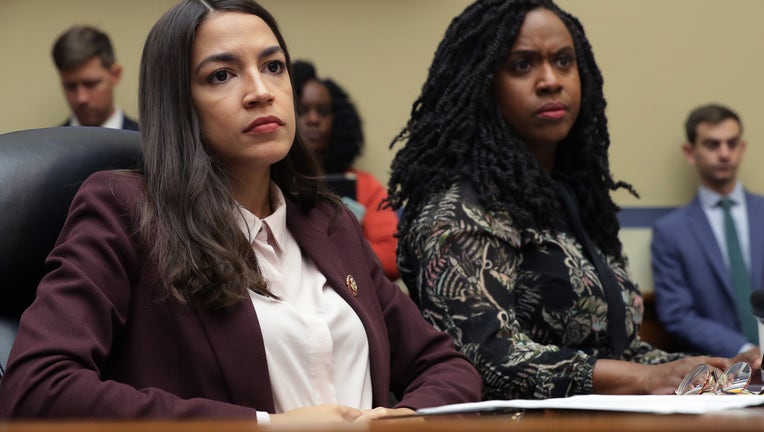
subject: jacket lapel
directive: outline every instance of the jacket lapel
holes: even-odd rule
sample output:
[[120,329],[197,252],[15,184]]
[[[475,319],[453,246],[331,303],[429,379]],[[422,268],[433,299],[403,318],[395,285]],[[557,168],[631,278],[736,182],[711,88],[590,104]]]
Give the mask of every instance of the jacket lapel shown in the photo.
[[[342,215],[325,214],[325,208],[313,210],[311,215],[302,214],[298,207],[287,200],[287,227],[297,241],[303,253],[308,256],[326,277],[329,284],[356,310],[356,305],[349,288],[346,290],[346,277],[353,274],[352,269],[357,267],[352,260],[347,257],[338,255],[338,249],[330,246],[336,241],[335,236],[340,235],[342,229],[341,224],[332,224],[336,217],[341,219]],[[340,230],[333,233],[333,228]]]
[[751,257],[751,270],[753,290],[763,288],[764,278],[763,269],[764,271],[764,226],[761,222],[764,215],[764,201],[758,197],[749,193],[746,190],[746,204],[748,215],[749,241]]
[[[369,315],[367,308],[372,308],[371,303],[378,305],[376,295],[370,296],[366,290],[375,289],[368,273],[368,264],[364,256],[353,254],[341,254],[339,244],[351,245],[352,240],[346,231],[350,225],[339,221],[344,215],[335,215],[333,209],[326,205],[320,205],[308,214],[301,213],[298,207],[287,199],[287,227],[297,241],[304,255],[309,257],[327,279],[327,283],[347,302],[361,320],[368,339],[374,406],[387,405],[387,393],[388,383],[383,377],[387,376],[383,370],[390,366],[384,364],[387,338],[379,332],[384,328],[384,322],[379,322]],[[353,290],[347,278],[350,274],[357,283],[357,297],[353,295]]]
[[708,264],[712,272],[724,287],[730,300],[734,302],[734,296],[721,251],[712,230],[705,213],[702,208],[698,197],[696,196],[695,200],[687,207],[689,227],[698,240],[707,259]]
[[228,390],[231,402],[239,405],[252,407],[270,412],[274,411],[273,399],[262,333],[252,303],[248,300],[243,300],[228,310],[221,312],[213,312],[200,307],[195,308],[212,349],[216,356],[222,377]]
[[[273,399],[262,333],[254,308],[250,301],[244,300],[222,313],[212,312],[200,307],[194,307],[216,357],[232,403],[253,407],[270,412],[274,411]],[[359,256],[339,255],[338,248],[333,246],[338,240],[334,237],[342,237],[347,225],[332,222],[344,215],[336,215],[326,206],[314,210],[308,215],[302,213],[299,208],[287,198],[287,227],[297,241],[303,253],[311,259],[326,278],[328,282],[359,316],[369,339],[369,345],[375,406],[386,403],[386,387],[378,378],[381,374],[375,374],[374,370],[379,367],[383,349],[377,342],[381,340],[374,322],[360,305],[346,281],[347,275],[356,275],[366,283],[359,284],[359,297],[364,289],[373,289],[368,276],[360,273],[366,266],[365,257]]]

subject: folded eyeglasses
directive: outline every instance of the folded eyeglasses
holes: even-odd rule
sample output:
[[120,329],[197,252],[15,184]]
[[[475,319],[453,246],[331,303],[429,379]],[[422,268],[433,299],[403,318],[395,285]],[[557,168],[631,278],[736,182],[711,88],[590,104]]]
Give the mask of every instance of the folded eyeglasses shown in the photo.
[[706,393],[721,394],[757,394],[758,392],[749,391],[748,388],[751,380],[752,372],[751,366],[745,362],[739,362],[733,364],[721,373],[718,369],[706,364],[698,364],[687,374],[674,392],[677,395],[694,395]]

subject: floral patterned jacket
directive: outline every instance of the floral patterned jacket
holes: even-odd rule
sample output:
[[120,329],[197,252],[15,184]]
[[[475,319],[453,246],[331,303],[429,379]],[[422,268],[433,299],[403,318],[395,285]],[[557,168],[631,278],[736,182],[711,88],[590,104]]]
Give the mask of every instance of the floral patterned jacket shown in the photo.
[[[488,212],[479,204],[474,190],[469,185],[455,184],[447,191],[434,195],[422,208],[409,230],[401,233],[398,258],[402,276],[427,320],[452,336],[458,349],[469,357],[484,379],[484,399],[539,399],[592,393],[593,389],[593,367],[597,358],[611,358],[610,338],[607,332],[607,304],[601,284],[593,264],[585,257],[580,244],[570,232],[521,232],[513,226],[511,215],[506,212]],[[642,298],[626,267],[612,257],[603,257],[616,276],[626,308],[626,328],[629,345],[621,359],[646,364],[654,364],[674,360],[684,355],[666,353],[641,340],[637,333],[642,320],[643,307]]]

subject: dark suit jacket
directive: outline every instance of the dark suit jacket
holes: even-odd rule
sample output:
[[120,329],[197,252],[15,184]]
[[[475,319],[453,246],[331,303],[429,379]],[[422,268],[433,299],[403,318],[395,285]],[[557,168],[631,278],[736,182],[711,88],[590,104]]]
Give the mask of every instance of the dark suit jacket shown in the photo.
[[[654,226],[651,253],[658,316],[669,332],[691,349],[702,353],[728,357],[734,356],[747,341],[741,331],[737,316],[734,293],[724,259],[697,196],[690,204],[674,211],[658,221]],[[752,285],[754,289],[761,288],[764,283],[764,227],[761,223],[764,218],[764,197],[745,192],[750,236]]]
[[[123,120],[122,129],[126,130],[139,131],[139,124],[134,120],[128,117],[127,115],[123,114]],[[70,126],[71,120],[67,119],[61,126],[65,127]]]
[[[274,408],[263,341],[254,307],[248,299],[225,312],[214,312],[192,305],[185,306],[167,295],[157,283],[157,270],[135,233],[139,204],[143,198],[141,177],[128,173],[102,172],[92,175],[79,190],[59,239],[47,262],[49,272],[40,284],[35,302],[24,314],[6,374],[0,383],[0,416],[111,417],[255,417],[255,410],[273,412]],[[306,215],[287,199],[287,226],[302,248],[362,320],[369,342],[374,406],[386,406],[390,389],[399,395],[399,406],[414,408],[480,400],[481,380],[469,362],[454,350],[450,336],[435,331],[421,316],[414,303],[384,276],[353,215],[345,210],[337,216],[330,205],[320,204]],[[356,278],[358,293],[355,298],[344,282],[348,273]]]

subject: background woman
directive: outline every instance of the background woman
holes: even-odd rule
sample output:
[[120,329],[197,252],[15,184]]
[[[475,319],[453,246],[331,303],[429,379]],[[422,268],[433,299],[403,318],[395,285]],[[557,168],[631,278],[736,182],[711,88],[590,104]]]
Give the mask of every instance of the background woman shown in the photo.
[[612,180],[608,165],[609,140],[602,78],[580,22],[548,0],[477,0],[452,22],[436,53],[421,94],[413,106],[411,119],[396,141],[407,142],[394,158],[389,191],[392,206],[405,208],[399,227],[399,266],[403,279],[428,320],[454,338],[458,348],[472,360],[484,379],[484,398],[546,398],[591,393],[671,393],[693,365],[704,361],[723,368],[726,358],[683,358],[682,354],[667,354],[640,340],[638,332],[643,310],[641,295],[629,274],[618,236],[617,208],[608,192],[630,185]]
[[[454,351],[451,340],[424,321],[413,303],[384,276],[354,217],[319,183],[311,155],[295,137],[296,123],[287,49],[272,15],[250,0],[185,0],[161,17],[149,34],[143,53],[140,82],[141,139],[146,163],[141,173],[107,172],[94,174],[80,188],[60,237],[47,262],[51,270],[38,288],[36,301],[24,314],[7,370],[0,384],[0,416],[108,418],[159,417],[240,417],[276,423],[305,419],[347,421],[410,413],[416,408],[478,399],[481,381],[468,361]],[[386,408],[390,390],[400,400],[392,410]]]
[[380,204],[387,198],[387,192],[383,185],[369,173],[355,169],[351,166],[363,150],[364,138],[361,119],[353,103],[345,91],[331,79],[319,79],[312,64],[304,61],[295,61],[293,65],[299,124],[304,142],[317,157],[324,175],[332,176],[335,180],[339,178],[355,180],[352,196],[342,195],[342,190],[337,190],[346,206],[353,211],[359,220],[364,233],[387,276],[393,281],[399,277],[396,261],[397,240],[394,236],[397,228],[398,219],[396,213],[388,207],[380,208]]

